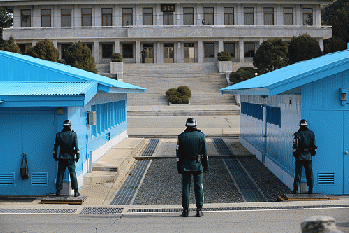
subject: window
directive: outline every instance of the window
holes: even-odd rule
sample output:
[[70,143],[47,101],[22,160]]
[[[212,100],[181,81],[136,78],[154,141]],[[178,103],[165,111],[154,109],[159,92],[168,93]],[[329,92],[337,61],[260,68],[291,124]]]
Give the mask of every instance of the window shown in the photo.
[[31,10],[29,9],[24,9],[26,10],[21,10],[21,27],[31,27]]
[[122,11],[122,26],[126,26],[133,25],[133,9],[131,8],[123,8]]
[[224,25],[234,25],[234,8],[232,7],[225,7],[224,10]]
[[212,7],[205,7],[203,8],[204,16],[204,20],[203,24],[206,25],[214,25],[214,8]]
[[102,44],[102,58],[110,58],[113,52],[113,44]]
[[311,25],[309,26],[313,25],[313,9],[309,8],[304,8],[302,9],[303,21],[303,25]]
[[224,51],[232,55],[230,56],[233,58],[235,58],[235,43],[224,43]]
[[51,9],[42,9],[41,12],[41,27],[51,27]]
[[264,8],[263,9],[264,21],[264,25],[274,25],[274,8],[270,7],[266,7]]
[[291,8],[285,7],[284,10],[284,25],[293,25],[293,8]]
[[71,27],[71,9],[62,9],[61,12],[61,27]]
[[252,7],[245,7],[244,10],[244,25],[254,25],[254,8]]
[[123,58],[133,58],[133,44],[122,44],[122,52]]
[[153,25],[153,8],[143,8],[143,25]]
[[214,53],[215,55],[214,48],[214,43],[204,43],[204,58],[214,58]]
[[163,12],[163,25],[173,25],[173,12]]
[[82,8],[81,11],[81,26],[92,26],[92,8]]
[[93,44],[91,43],[83,43],[83,46],[85,46],[91,50],[91,54],[93,50],[92,51],[93,47]]
[[112,26],[112,8],[103,8],[101,9],[102,19],[102,26]]
[[244,45],[244,57],[246,58],[250,57],[254,57],[255,53],[255,43],[251,42],[245,42]]
[[183,25],[194,25],[194,8],[190,7],[184,7],[183,10]]

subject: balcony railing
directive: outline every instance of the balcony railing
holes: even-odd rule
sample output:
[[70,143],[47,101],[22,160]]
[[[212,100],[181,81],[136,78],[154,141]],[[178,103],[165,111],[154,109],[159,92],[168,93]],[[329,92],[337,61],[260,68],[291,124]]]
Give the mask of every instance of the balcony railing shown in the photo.
[[291,38],[305,33],[313,37],[326,39],[332,37],[332,28],[328,26],[304,26],[294,25],[290,26],[278,25],[228,25],[187,25],[183,26],[171,25],[154,25],[150,26],[131,26],[123,27],[119,26],[105,27],[98,26],[86,27],[71,27],[67,28],[45,27],[32,27],[10,28],[4,29],[3,34],[5,41],[12,35],[17,40],[21,39],[26,40],[31,40],[48,38],[51,39],[94,39],[139,38],[152,39],[179,38],[240,38]]

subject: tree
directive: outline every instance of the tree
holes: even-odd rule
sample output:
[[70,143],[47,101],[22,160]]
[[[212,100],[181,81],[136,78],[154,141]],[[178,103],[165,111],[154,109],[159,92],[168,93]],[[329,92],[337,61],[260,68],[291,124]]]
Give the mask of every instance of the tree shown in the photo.
[[334,38],[338,38],[343,40],[345,42],[349,42],[349,14],[348,12],[349,8],[345,9],[339,10],[337,10],[336,14],[333,19],[332,31],[332,35]]
[[229,79],[233,84],[238,83],[249,79],[255,77],[257,70],[252,67],[240,67],[236,72],[232,72],[229,77]]
[[332,53],[339,51],[342,51],[347,49],[347,43],[343,40],[342,39],[333,37],[334,38],[327,39],[329,40],[324,40],[324,47],[323,54]]
[[284,67],[288,65],[288,61],[287,56],[288,50],[287,43],[283,41],[280,39],[269,39],[271,40],[264,41],[260,46],[256,52],[255,56],[253,60],[253,65],[258,68],[258,73],[261,74],[267,73],[274,70]]
[[289,64],[293,64],[300,61],[307,60],[321,56],[322,54],[319,44],[315,39],[306,34],[297,37],[293,37],[288,47],[289,60]]
[[4,41],[3,46],[0,47],[0,50],[7,51],[15,53],[21,53],[20,49],[18,45],[14,43],[14,38],[11,36],[8,41]]
[[12,17],[11,12],[9,12],[6,8],[2,7],[0,7],[0,47],[3,43],[3,39],[2,34],[3,28],[7,28],[11,26],[12,26],[13,22],[13,18]]
[[94,58],[90,49],[86,46],[84,46],[80,41],[77,43],[75,43],[70,46],[66,51],[64,60],[65,64],[78,68],[91,72],[96,73],[98,72],[94,63]]
[[46,39],[44,40],[40,40],[34,47],[30,47],[27,52],[26,54],[36,58],[40,58],[40,59],[52,61],[57,63],[59,56],[58,50],[57,50],[52,42]]
[[322,18],[322,25],[333,25],[333,20],[338,10],[349,10],[349,0],[336,0],[338,1],[334,1],[333,3],[326,7],[322,9],[322,14],[321,12]]

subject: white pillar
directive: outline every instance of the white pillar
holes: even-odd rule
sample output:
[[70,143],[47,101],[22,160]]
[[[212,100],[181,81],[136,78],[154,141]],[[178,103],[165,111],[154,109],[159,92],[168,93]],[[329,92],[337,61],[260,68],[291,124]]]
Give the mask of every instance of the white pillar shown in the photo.
[[175,55],[174,55],[175,57],[175,61],[173,62],[178,63],[183,63],[183,55],[182,55],[184,51],[184,45],[180,43],[182,42],[176,42],[174,45],[175,49],[174,47],[174,51],[176,51]]
[[301,9],[300,5],[297,5],[295,9],[295,25],[301,25],[303,24],[302,21]]
[[174,25],[183,25],[182,19],[181,16],[183,13],[182,8],[181,10],[181,6],[180,4],[176,4],[175,7],[176,8],[174,14]]
[[75,4],[73,9],[72,16],[72,26],[77,27],[81,26],[81,9],[76,5]]
[[257,5],[257,7],[255,7],[254,11],[256,12],[254,13],[256,17],[255,18],[255,25],[264,25],[263,12],[263,7],[261,5]]
[[274,24],[277,25],[284,25],[283,14],[283,7],[281,6],[277,6],[273,9],[275,9],[274,16]]
[[243,8],[241,4],[240,3],[237,7],[235,19],[236,25],[244,25],[244,17]]
[[318,39],[318,40],[321,51],[325,50],[324,49],[323,38],[322,38]]
[[30,26],[35,27],[41,27],[41,9],[40,9],[36,6],[34,6],[32,10],[32,25]]
[[121,47],[120,40],[115,40],[114,52],[117,53],[121,53]]
[[141,56],[140,52],[141,54],[140,48],[140,42],[138,39],[136,42],[136,54],[135,55],[136,59],[136,63],[140,63],[141,61],[140,62]]
[[51,27],[60,28],[61,26],[61,9],[56,5],[54,5],[52,10],[52,14],[51,19],[52,17]]
[[244,42],[241,38],[239,41],[239,60],[240,62],[244,62]]
[[204,59],[204,47],[203,42],[204,41],[200,40],[198,42],[198,63],[203,63]]
[[102,21],[101,17],[102,19],[101,9],[100,5],[91,5],[95,7],[92,7],[93,16],[92,21],[92,26],[102,26]]
[[94,42],[93,49],[93,54],[95,61],[96,64],[99,64],[100,62],[100,54],[99,41],[94,41],[93,44]]
[[21,13],[20,9],[16,8],[14,8],[13,13],[13,27],[16,28],[21,27]]
[[218,53],[224,51],[224,44],[223,40],[219,40],[218,45]]

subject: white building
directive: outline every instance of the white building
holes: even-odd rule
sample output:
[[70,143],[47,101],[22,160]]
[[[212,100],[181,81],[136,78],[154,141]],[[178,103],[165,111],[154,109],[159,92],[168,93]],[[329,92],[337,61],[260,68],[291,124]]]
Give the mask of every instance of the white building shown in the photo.
[[293,37],[306,33],[317,40],[323,48],[323,40],[332,37],[332,28],[321,26],[321,7],[333,2],[329,0],[222,0],[217,1],[209,0],[202,1],[192,0],[163,1],[153,0],[115,0],[95,1],[91,0],[63,1],[0,0],[0,5],[13,11],[14,19],[13,28],[5,29],[3,35],[5,41],[12,35],[22,50],[34,45],[38,40],[51,39],[60,52],[60,57],[64,56],[64,50],[73,42],[81,41],[91,48],[97,64],[108,63],[110,55],[114,52],[122,54],[124,62],[135,63],[199,63],[216,61],[218,52],[225,51],[232,54],[232,61],[236,63],[251,62],[258,46],[265,40],[272,38],[280,38],[289,42]]

